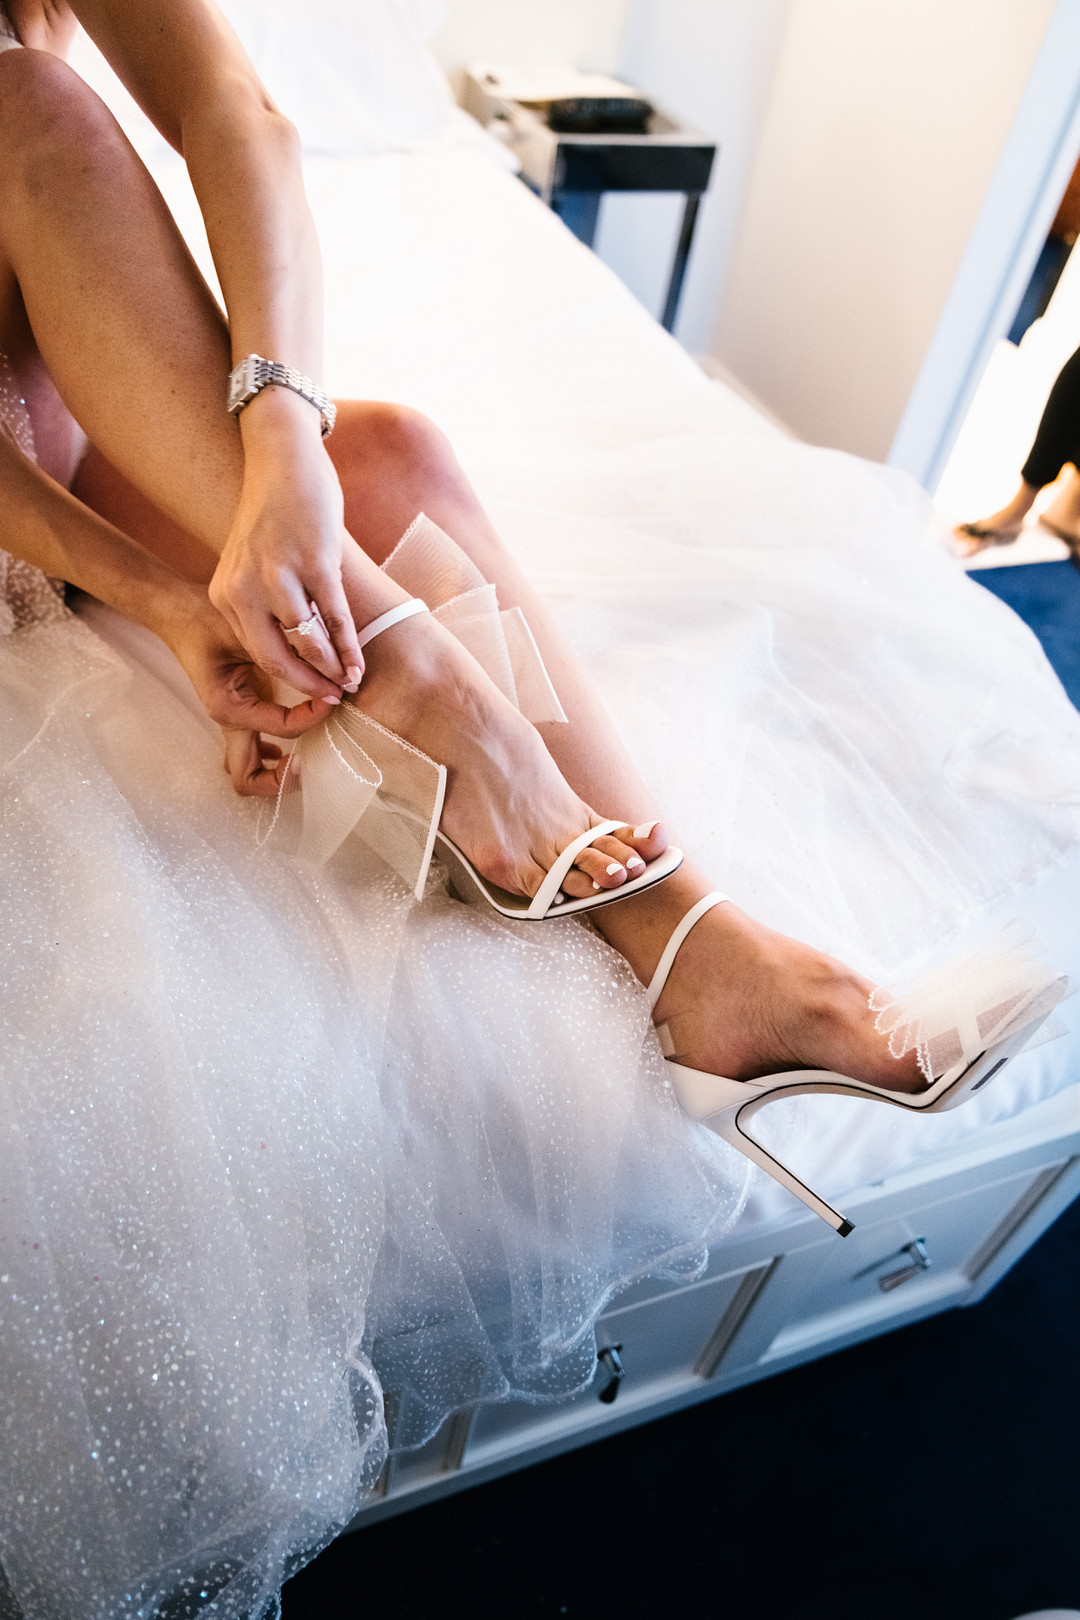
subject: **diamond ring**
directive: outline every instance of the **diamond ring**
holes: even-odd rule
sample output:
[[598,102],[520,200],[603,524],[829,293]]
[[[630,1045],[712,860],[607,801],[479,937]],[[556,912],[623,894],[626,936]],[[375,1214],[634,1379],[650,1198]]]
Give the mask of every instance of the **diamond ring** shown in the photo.
[[309,638],[315,635],[317,631],[321,631],[324,635],[328,635],[324,621],[316,604],[312,603],[310,616],[293,627],[281,626],[282,632],[286,637],[297,636],[304,638]]

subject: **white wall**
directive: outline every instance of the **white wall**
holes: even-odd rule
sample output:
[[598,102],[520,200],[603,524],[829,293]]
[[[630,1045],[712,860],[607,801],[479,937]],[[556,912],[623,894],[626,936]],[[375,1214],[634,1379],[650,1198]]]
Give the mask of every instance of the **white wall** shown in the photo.
[[[617,73],[716,140],[722,149],[699,220],[676,335],[693,353],[705,352],[712,336],[742,201],[791,0],[448,0],[443,21],[431,42],[439,60],[454,82],[464,61],[487,58],[514,66],[559,65]],[[595,248],[655,316],[661,311],[683,205],[679,196],[623,194],[604,198]]]
[[889,453],[889,463],[911,473],[930,490],[936,488],[988,362],[1010,326],[1080,151],[1080,0],[1058,0],[1033,71]]
[[[708,194],[699,217],[675,335],[694,354],[704,353],[710,346],[746,188],[769,95],[791,0],[629,0],[618,65],[621,76],[639,85],[668,109],[714,138],[720,148]],[[596,249],[655,314],[661,311],[682,204],[678,197],[621,195],[604,198]]]
[[[475,55],[523,66],[560,64],[617,72],[716,140],[721,150],[699,223],[676,334],[689,350],[737,378],[777,417],[807,439],[882,458],[888,454],[930,484],[947,447],[1018,280],[1024,280],[1054,185],[1054,164],[1069,166],[1066,103],[1080,95],[1080,0],[985,0],[703,0],[447,0],[434,48],[448,72]],[[682,204],[676,196],[605,197],[595,247],[655,315],[661,308]],[[1046,35],[1041,71],[1059,35],[1056,80],[1042,96],[1027,82]]]
[[430,41],[437,58],[455,83],[461,66],[473,58],[488,59],[514,66],[569,66],[588,71],[611,72],[615,71],[628,0],[448,0],[443,21]]
[[793,0],[747,196],[747,203],[711,353],[803,437],[878,458],[887,456],[1017,111],[1055,5],[1051,0]]

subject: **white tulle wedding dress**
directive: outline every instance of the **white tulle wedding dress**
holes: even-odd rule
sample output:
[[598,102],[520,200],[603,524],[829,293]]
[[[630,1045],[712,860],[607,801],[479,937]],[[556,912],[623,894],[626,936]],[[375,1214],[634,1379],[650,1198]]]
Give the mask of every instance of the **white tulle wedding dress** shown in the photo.
[[[572,1393],[593,1374],[595,1314],[620,1283],[648,1271],[692,1272],[740,1199],[744,1167],[711,1139],[691,1144],[664,1080],[643,997],[622,960],[579,924],[511,928],[446,896],[433,871],[423,905],[385,864],[308,867],[260,837],[258,808],[235,797],[221,769],[220,746],[179,669],[155,640],[101,607],[74,616],[42,574],[0,553],[0,753],[2,1079],[0,1103],[0,1566],[27,1620],[106,1620],[154,1614],[171,1592],[209,1593],[218,1615],[259,1615],[273,1600],[286,1571],[349,1519],[385,1460],[389,1410],[395,1446],[421,1442],[452,1408],[511,1392],[546,1400]],[[28,427],[8,389],[7,420],[29,449]]]
[[[393,1445],[420,1443],[452,1409],[506,1395],[551,1401],[578,1389],[594,1371],[593,1320],[607,1298],[644,1273],[691,1275],[739,1209],[748,1167],[720,1140],[686,1124],[672,1099],[642,993],[625,964],[585,925],[507,925],[448,896],[434,867],[421,904],[393,865],[356,856],[316,866],[285,851],[222,775],[219,743],[180,670],[154,638],[92,603],[75,615],[41,574],[0,555],[0,1063],[0,1567],[25,1620],[132,1620],[168,1612],[258,1617],[273,1609],[282,1579],[349,1520]],[[702,826],[723,880],[770,861],[766,841],[785,817],[799,820],[777,866],[776,886],[804,846],[821,859],[783,906],[765,883],[771,918],[797,928],[825,872],[843,872],[824,908],[824,943],[836,943],[881,892],[895,904],[887,935],[897,971],[918,955],[942,909],[970,910],[1058,856],[1077,838],[1079,798],[1008,798],[978,821],[979,781],[965,809],[986,854],[969,882],[952,823],[916,810],[935,765],[874,766],[873,734],[891,723],[852,695],[889,654],[883,638],[899,609],[889,549],[879,576],[860,585],[862,646],[830,711],[828,635],[806,635],[807,700],[773,680],[757,633],[791,580],[744,564],[731,589],[753,591],[745,636],[728,610],[711,640],[698,610],[681,650],[643,660],[658,705],[640,707],[638,737],[647,760],[671,759],[672,809]],[[953,699],[939,672],[909,675],[900,701],[934,703],[934,725],[961,730],[970,690]],[[732,739],[763,811],[756,842],[717,749]],[[0,423],[32,453],[28,420],[10,385],[0,402]],[[598,607],[594,643],[621,657],[627,628]],[[961,799],[965,762],[1009,766],[976,740],[955,756]],[[1020,762],[1048,758],[1065,709]],[[870,838],[888,836],[884,865],[872,862]],[[737,706],[757,679],[757,714]],[[791,609],[780,606],[775,635],[788,635]],[[668,688],[695,699],[665,708]]]

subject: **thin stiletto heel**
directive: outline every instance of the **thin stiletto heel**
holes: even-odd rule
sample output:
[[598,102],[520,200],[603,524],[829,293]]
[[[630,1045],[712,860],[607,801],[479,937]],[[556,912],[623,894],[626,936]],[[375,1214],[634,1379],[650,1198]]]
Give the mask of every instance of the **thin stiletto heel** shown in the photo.
[[[657,1027],[674,1094],[686,1115],[716,1133],[763,1169],[844,1237],[854,1229],[853,1223],[825,1201],[749,1133],[749,1121],[765,1106],[784,1097],[826,1094],[861,1098],[920,1113],[944,1112],[957,1107],[983,1088],[1025,1045],[1056,1003],[1067,994],[1067,977],[1046,968],[1009,1009],[1002,1035],[972,1057],[963,1056],[918,1094],[892,1092],[832,1071],[809,1069],[790,1071],[752,1081],[739,1081],[689,1067],[675,1060],[666,1024]],[[647,990],[651,1008],[657,1004],[681,944],[701,917],[730,897],[716,892],[698,901],[674,929]]]

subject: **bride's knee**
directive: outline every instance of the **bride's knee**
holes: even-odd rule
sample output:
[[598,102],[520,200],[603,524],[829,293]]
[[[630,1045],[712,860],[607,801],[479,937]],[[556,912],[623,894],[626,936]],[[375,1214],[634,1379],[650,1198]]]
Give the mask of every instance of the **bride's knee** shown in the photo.
[[421,412],[397,403],[348,401],[340,403],[337,425],[328,446],[343,478],[349,473],[383,476],[391,474],[400,481],[436,483],[462,475],[448,439],[436,425]]
[[96,158],[108,161],[131,152],[115,120],[103,102],[68,64],[48,52],[24,48],[0,53],[0,184],[11,202],[14,198],[11,188],[18,188],[31,200],[56,200],[61,190],[66,168],[85,179],[89,162]]
[[376,562],[382,561],[416,515],[422,510],[452,533],[455,540],[466,549],[488,579],[502,562],[501,550],[446,436],[426,415],[402,405],[378,402],[343,402],[339,407],[338,425],[328,444],[344,492],[346,528]]

